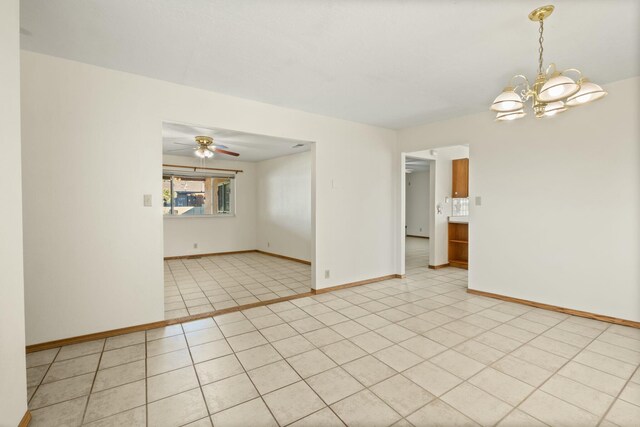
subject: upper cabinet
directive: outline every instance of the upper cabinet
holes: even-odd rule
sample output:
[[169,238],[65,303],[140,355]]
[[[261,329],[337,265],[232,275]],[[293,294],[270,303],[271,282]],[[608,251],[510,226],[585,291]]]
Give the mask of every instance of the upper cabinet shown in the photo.
[[452,198],[464,198],[469,197],[469,161],[468,157],[463,159],[457,159],[452,161]]

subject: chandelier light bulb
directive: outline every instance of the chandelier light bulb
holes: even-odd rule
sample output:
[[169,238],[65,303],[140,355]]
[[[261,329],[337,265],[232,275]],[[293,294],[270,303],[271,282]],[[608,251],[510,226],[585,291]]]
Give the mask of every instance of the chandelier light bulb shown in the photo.
[[544,111],[543,116],[546,117],[550,117],[567,110],[567,108],[564,102],[560,101],[555,101],[557,102],[552,102],[547,104]]
[[573,95],[568,98],[566,104],[569,106],[576,106],[588,103],[589,102],[597,100],[607,95],[607,92],[603,90],[600,86],[585,79],[581,79],[579,83],[580,83],[580,90]]
[[196,156],[197,156],[200,158],[209,158],[213,157],[214,153],[208,149],[203,147],[199,147],[195,152]]

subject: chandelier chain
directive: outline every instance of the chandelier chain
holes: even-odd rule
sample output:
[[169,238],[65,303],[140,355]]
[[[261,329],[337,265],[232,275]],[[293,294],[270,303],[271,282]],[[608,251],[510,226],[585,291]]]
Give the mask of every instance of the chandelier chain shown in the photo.
[[540,22],[539,35],[539,63],[538,74],[542,74],[543,66],[543,40],[544,42],[543,33],[544,29],[543,18],[538,21]]

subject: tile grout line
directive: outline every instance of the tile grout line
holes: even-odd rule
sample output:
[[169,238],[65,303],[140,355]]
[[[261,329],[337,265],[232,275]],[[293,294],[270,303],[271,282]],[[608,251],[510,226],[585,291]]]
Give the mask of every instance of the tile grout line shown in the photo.
[[[611,403],[606,410],[599,420],[597,424],[599,426],[606,420],[606,416],[608,415],[612,408],[619,399],[620,401],[620,397],[631,381],[633,377],[640,369],[640,365],[638,365],[634,371],[626,381],[623,386],[614,398]],[[636,407],[638,405],[632,404]],[[625,400],[622,401],[629,403]]]

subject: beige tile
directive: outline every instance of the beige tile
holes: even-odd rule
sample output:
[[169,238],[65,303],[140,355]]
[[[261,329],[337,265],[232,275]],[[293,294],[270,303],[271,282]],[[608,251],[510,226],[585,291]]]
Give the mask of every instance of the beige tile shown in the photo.
[[266,403],[280,425],[286,425],[304,417],[326,406],[322,401],[304,381],[300,381],[286,387],[282,388],[263,396]]
[[458,345],[454,348],[457,352],[483,364],[488,365],[503,357],[505,353],[492,347],[475,340],[469,340]]
[[405,341],[399,343],[399,345],[417,355],[422,357],[426,359],[430,358],[446,350],[446,347],[436,342],[422,336],[416,336]]
[[208,318],[201,319],[181,324],[185,333],[203,329],[215,327],[216,325],[213,318],[208,317]]
[[349,375],[349,373],[340,367],[336,367],[306,379],[307,382],[312,388],[324,401],[328,405],[332,404],[364,388],[359,382]]
[[325,325],[319,321],[312,317],[307,317],[296,320],[289,323],[295,330],[302,334],[308,332],[318,329],[323,328]]
[[529,415],[517,409],[515,409],[502,420],[498,425],[498,427],[546,427],[546,424],[545,424]]
[[268,343],[259,332],[256,331],[234,336],[227,339],[229,344],[235,352],[240,352],[240,351],[259,346]]
[[296,382],[301,379],[299,375],[291,367],[286,361],[280,361],[249,371],[248,374],[255,386],[262,395]]
[[152,357],[157,355],[174,351],[182,349],[187,348],[187,343],[184,335],[177,335],[168,337],[155,340],[147,343],[147,357]]
[[361,335],[355,336],[348,340],[364,350],[368,353],[374,353],[385,348],[392,346],[394,343],[373,331],[369,331]]
[[35,409],[78,397],[88,395],[90,391],[94,376],[94,374],[90,373],[46,384],[42,384],[38,388],[29,404],[29,409]]
[[614,345],[604,342],[596,340],[586,347],[587,349],[606,356],[632,364],[636,365],[640,364],[640,352],[638,352]]
[[315,348],[310,342],[300,335],[298,335],[288,338],[272,343],[272,344],[281,355],[286,358],[311,350]]
[[615,398],[560,375],[555,375],[548,380],[543,385],[540,390],[563,400],[600,417],[602,416],[612,403]]
[[146,406],[141,406],[136,408],[110,416],[84,425],[91,427],[116,427],[120,426],[135,427],[146,427]]
[[261,330],[262,335],[270,342],[272,342],[280,340],[294,336],[298,334],[292,327],[287,324],[279,324],[281,325],[272,326]]
[[459,377],[465,379],[470,377],[486,367],[485,365],[453,350],[448,350],[430,359],[433,364],[437,365]]
[[103,349],[105,340],[96,340],[83,343],[65,346],[61,348],[56,358],[56,361],[60,361],[96,353],[100,353]]
[[567,359],[545,351],[529,345],[524,345],[510,354],[513,356],[549,371],[554,372],[562,367],[568,360]]
[[190,347],[190,352],[194,363],[199,363],[208,360],[227,355],[228,355],[234,352],[228,344],[227,341],[223,339],[223,340],[214,341],[210,342],[200,345]]
[[336,366],[336,364],[328,357],[320,351],[316,349],[294,356],[287,358],[287,362],[295,369],[303,379],[327,370]]
[[279,353],[270,344],[266,344],[261,346],[256,347],[237,353],[236,355],[242,364],[245,370],[250,370],[282,359]]
[[406,416],[423,406],[435,398],[433,395],[406,378],[400,375],[396,375],[371,387],[370,390],[374,393],[392,408],[402,416]]
[[407,417],[408,421],[415,426],[453,427],[468,427],[479,425],[441,400],[437,399]]
[[509,355],[507,355],[502,359],[494,363],[492,367],[499,371],[518,379],[532,386],[537,387],[543,383],[548,378],[553,374],[551,372],[527,362]]
[[34,367],[26,369],[27,377],[27,387],[34,387],[40,384],[42,381],[49,368],[49,365],[42,365]]
[[195,365],[196,371],[201,384],[202,385],[217,381],[244,372],[244,370],[235,355],[229,355],[200,363]]
[[255,398],[259,396],[258,392],[247,375],[243,373],[238,375],[231,377],[203,386],[202,389],[209,412],[213,414],[239,404]]
[[32,419],[29,425],[32,427],[48,427],[71,426],[77,426],[81,424],[84,411],[87,400],[87,396],[81,397],[41,408],[42,409],[31,410]]
[[474,340],[482,343],[499,350],[507,353],[512,351],[522,345],[520,342],[496,333],[489,331],[474,338]]
[[217,328],[206,328],[186,333],[185,335],[187,342],[190,347],[214,341],[223,339],[224,337],[221,331]]
[[386,379],[396,374],[396,371],[382,362],[370,355],[365,356],[341,366],[361,383],[367,387]]
[[219,327],[225,337],[230,337],[243,334],[257,330],[256,328],[248,319],[243,319],[238,321],[230,323],[222,323]]
[[100,361],[100,354],[90,354],[92,355],[83,356],[58,362],[54,362],[50,367],[42,383],[47,383],[71,377],[94,372],[97,370],[99,359]]
[[442,328],[434,328],[436,329],[430,330],[423,334],[426,337],[444,346],[450,348],[468,339],[466,337],[446,329]]
[[346,340],[344,340],[322,347],[321,350],[338,364],[343,364],[367,354],[364,351],[354,344]]
[[428,361],[422,363],[407,370],[403,375],[423,388],[435,396],[440,396],[462,382],[462,380],[449,372]]
[[146,358],[145,357],[145,344],[140,344],[113,350],[103,352],[100,363],[99,369],[104,369],[127,363]]
[[486,368],[468,380],[468,382],[485,391],[514,406],[518,405],[521,402],[533,391],[533,387],[521,381],[492,368]]
[[165,327],[153,329],[146,331],[146,337],[147,341],[151,341],[172,336],[179,335],[183,333],[182,327],[179,323],[175,325],[172,325]]
[[182,368],[147,378],[147,401],[151,402],[195,388],[199,386],[197,377],[193,365]]
[[364,390],[358,393],[340,401],[332,405],[331,409],[349,426],[357,427],[362,426],[390,426],[402,417],[369,390]]
[[143,331],[136,332],[107,338],[105,343],[104,350],[106,351],[146,342],[145,341],[145,332]]
[[215,427],[239,427],[245,425],[255,427],[278,427],[277,423],[264,403],[262,399],[257,398],[213,415],[211,418]]
[[626,427],[627,426],[637,426],[640,418],[640,407],[619,399],[613,405],[605,417],[606,420],[620,426]]
[[393,345],[377,352],[372,355],[397,371],[403,371],[422,362],[424,360],[415,354],[398,345]]
[[327,408],[324,408],[290,425],[292,427],[345,427],[344,423],[335,415],[331,409]]
[[511,411],[512,407],[504,402],[478,388],[466,382],[461,384],[441,397],[442,400],[478,423],[485,426],[490,426],[494,425]]
[[629,382],[623,390],[619,397],[621,399],[625,401],[633,404],[640,407],[640,384]]
[[47,365],[51,364],[60,350],[58,347],[53,349],[45,350],[37,352],[30,353],[26,355],[26,367],[30,368],[38,366]]
[[212,427],[212,423],[211,418],[207,417],[208,418],[203,418],[185,425],[184,427]]
[[558,372],[559,374],[578,382],[608,394],[615,397],[625,385],[625,381],[619,378],[590,367],[571,361]]
[[98,371],[94,382],[93,389],[93,393],[136,381],[143,380],[145,377],[145,360],[141,360]]
[[145,404],[145,381],[138,381],[136,382],[120,386],[91,394],[87,407],[84,422],[90,422],[131,409]]
[[592,352],[588,350],[584,350],[573,359],[573,361],[580,363],[616,376],[622,379],[628,379],[633,373],[635,369],[635,366],[597,353]]
[[537,390],[519,406],[521,410],[551,426],[595,426],[598,422],[598,417],[592,414],[544,392]]
[[344,338],[339,334],[328,327],[319,329],[303,334],[305,338],[316,346],[321,347],[341,340]]
[[184,349],[168,353],[166,353],[151,357],[147,359],[147,376],[154,376],[166,372],[192,365],[192,362],[189,350]]
[[209,415],[200,389],[195,389],[148,404],[148,425],[156,427],[166,427],[181,426],[190,422],[199,420]]

